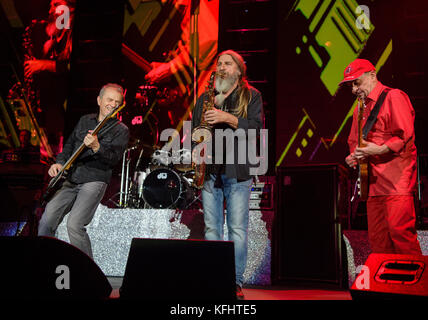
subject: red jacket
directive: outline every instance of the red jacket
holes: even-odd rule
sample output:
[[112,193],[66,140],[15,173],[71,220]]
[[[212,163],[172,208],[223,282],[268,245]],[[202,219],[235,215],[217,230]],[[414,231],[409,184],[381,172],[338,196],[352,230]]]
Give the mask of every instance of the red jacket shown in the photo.
[[[391,89],[387,95],[383,104],[380,109],[377,120],[368,134],[367,141],[380,145],[386,144],[391,151],[382,155],[369,157],[369,196],[394,195],[407,195],[411,194],[415,191],[416,183],[417,157],[417,152],[415,144],[414,121],[415,113],[407,94],[398,89]],[[363,126],[381,93],[387,87],[378,82],[376,86],[370,93],[366,100],[366,106],[364,115]],[[358,142],[358,108],[354,109],[353,120],[348,142],[351,153],[354,152]]]

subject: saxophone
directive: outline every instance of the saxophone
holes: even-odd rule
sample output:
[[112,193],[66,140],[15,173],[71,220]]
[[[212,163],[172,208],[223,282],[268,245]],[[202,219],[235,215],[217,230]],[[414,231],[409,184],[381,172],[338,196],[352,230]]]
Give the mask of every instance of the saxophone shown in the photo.
[[[28,103],[32,106],[32,109],[39,109],[40,101],[37,91],[35,87],[33,76],[27,76],[23,72],[23,81],[21,82],[19,77],[15,71],[16,82],[9,91],[8,99],[27,99]],[[31,24],[26,27],[22,35],[23,65],[27,61],[36,59],[34,54],[33,33],[34,28],[38,22],[37,20],[32,20]]]
[[[18,74],[14,71],[16,79],[16,82],[9,91],[8,98],[11,102],[14,100],[21,100],[25,102],[23,110],[15,110],[15,117],[17,122],[22,121],[21,118],[30,119],[29,123],[25,123],[20,129],[27,129],[31,131],[33,136],[37,136],[37,141],[45,150],[49,161],[53,161],[54,157],[54,154],[49,144],[45,131],[39,126],[35,113],[41,113],[40,98],[39,92],[37,89],[33,76],[26,76],[24,71],[24,77],[21,84]],[[23,56],[24,63],[27,61],[36,59],[34,52],[33,32],[36,25],[40,23],[44,24],[45,21],[32,20],[30,25],[25,28],[22,38],[22,45],[24,53]],[[18,115],[23,113],[24,117]]]
[[[33,111],[41,112],[40,107],[40,99],[38,91],[35,87],[34,79],[33,76],[26,76],[24,72],[24,77],[23,86],[24,92]],[[24,62],[31,60],[35,60],[36,58],[34,54],[33,34],[32,33],[36,25],[40,22],[36,20],[32,20],[31,25],[27,26],[23,34],[23,40],[22,44],[24,51]]]
[[[202,143],[208,143],[212,135],[212,126],[205,119],[205,114],[206,112],[215,108],[215,97],[214,84],[216,75],[223,76],[223,74],[217,73],[213,71],[210,76],[207,89],[208,95],[208,99],[204,101],[203,105],[200,125],[196,127],[192,130],[192,142],[196,143],[196,145],[200,145]],[[201,150],[199,155],[195,153],[201,149],[199,148],[194,148],[192,154],[192,168],[194,171],[192,186],[198,189],[202,188],[204,183],[206,167],[205,154],[205,147]],[[198,156],[200,160],[196,162],[195,160]]]

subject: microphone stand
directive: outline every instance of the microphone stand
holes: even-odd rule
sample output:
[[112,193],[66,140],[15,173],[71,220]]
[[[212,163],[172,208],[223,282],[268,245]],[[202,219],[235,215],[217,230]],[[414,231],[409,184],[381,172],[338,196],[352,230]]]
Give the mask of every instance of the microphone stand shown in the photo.
[[[137,195],[138,193],[137,208],[141,207],[140,206],[140,203],[142,194],[142,190],[143,186],[139,184],[139,180],[138,182],[137,180],[138,186]],[[138,172],[137,170],[143,153],[144,149],[143,147],[141,150],[135,166],[134,172]],[[138,175],[136,178],[134,175],[134,179],[139,179]],[[131,189],[132,187],[132,180],[131,182]]]
[[126,149],[127,153],[126,170],[125,183],[124,206],[126,207],[128,206],[128,202],[129,186],[128,188],[129,180],[129,173],[130,155],[130,149]]
[[135,146],[125,150],[123,154],[122,164],[121,179],[120,194],[119,203],[119,207],[123,208],[127,207],[128,203],[129,183],[129,177],[130,155],[130,151],[131,151],[137,148]]
[[125,150],[123,154],[122,161],[121,181],[120,191],[119,206],[119,207],[123,207],[124,206],[123,199],[123,192],[124,184],[125,166],[125,155],[128,150]]

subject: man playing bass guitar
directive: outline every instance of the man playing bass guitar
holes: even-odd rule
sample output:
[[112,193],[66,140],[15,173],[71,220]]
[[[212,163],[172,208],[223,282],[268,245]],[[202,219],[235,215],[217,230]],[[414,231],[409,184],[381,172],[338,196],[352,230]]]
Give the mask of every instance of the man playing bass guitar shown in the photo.
[[[61,153],[56,157],[56,163],[51,166],[48,172],[51,178],[63,173],[63,169],[70,164],[70,160],[75,157],[76,151],[82,150],[69,170],[67,178],[59,189],[48,202],[39,224],[38,236],[54,236],[58,226],[66,214],[69,214],[67,222],[67,230],[71,244],[80,249],[92,258],[92,252],[90,240],[85,228],[91,221],[99,204],[103,197],[112,174],[112,169],[119,161],[128,143],[129,137],[128,127],[110,115],[123,103],[124,96],[122,87],[116,84],[108,83],[101,89],[97,100],[99,107],[99,113],[85,115],[81,118],[68,139]],[[99,129],[102,122],[103,127]]]
[[[360,100],[359,107],[354,110],[353,120],[348,142],[351,154],[346,157],[346,163],[351,167],[355,167],[361,161],[368,161],[368,188],[367,211],[369,241],[373,252],[378,253],[413,254],[420,255],[421,251],[416,232],[414,198],[416,188],[417,152],[415,144],[414,119],[415,113],[407,94],[398,89],[388,88],[378,81],[375,68],[367,59],[356,59],[344,70],[344,78],[341,82],[349,85],[353,93]],[[362,124],[366,130],[361,130],[358,125],[358,112],[362,113]],[[366,131],[361,142],[359,138],[361,131]]]

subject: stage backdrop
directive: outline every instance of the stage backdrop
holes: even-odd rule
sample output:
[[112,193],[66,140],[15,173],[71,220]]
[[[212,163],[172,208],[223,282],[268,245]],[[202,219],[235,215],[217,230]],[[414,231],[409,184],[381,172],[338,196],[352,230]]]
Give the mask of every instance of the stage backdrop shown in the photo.
[[[123,114],[123,119],[131,130],[131,140],[136,139],[143,140],[146,145],[155,144],[162,146],[166,143],[158,140],[162,129],[173,128],[181,133],[183,121],[191,119],[191,113],[197,97],[205,90],[217,51],[218,30],[219,0],[208,1],[180,0],[158,1],[126,1],[124,19],[122,51],[122,58],[124,84],[128,91],[127,99],[128,105],[127,109]],[[152,70],[162,77],[144,78]]]

